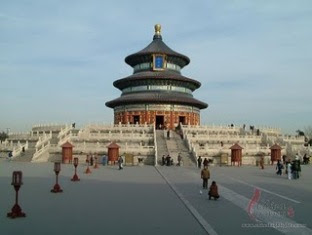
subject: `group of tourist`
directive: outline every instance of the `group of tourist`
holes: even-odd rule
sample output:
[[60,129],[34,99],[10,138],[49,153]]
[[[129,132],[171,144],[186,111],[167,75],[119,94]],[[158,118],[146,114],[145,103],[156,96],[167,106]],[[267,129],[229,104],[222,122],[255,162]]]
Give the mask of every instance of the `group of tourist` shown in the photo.
[[[276,174],[281,176],[282,175],[282,171],[285,167],[285,173],[287,176],[287,177],[289,180],[294,179],[299,179],[301,171],[301,163],[300,158],[298,154],[296,154],[295,159],[291,161],[286,155],[283,155],[282,160],[283,158],[283,161],[279,160],[277,161],[276,168]],[[308,164],[306,159],[304,158],[309,158],[305,155],[302,162],[304,164]],[[263,160],[261,161],[260,159],[260,165],[263,170]]]
[[[174,165],[174,161],[172,157],[168,154],[167,156],[163,155],[162,158],[162,166],[170,166]],[[180,153],[179,153],[177,157],[177,162],[178,160],[177,166],[182,166],[182,157]]]
[[[309,164],[309,158],[306,153],[301,161],[300,162],[300,158],[298,154],[296,154],[295,159],[291,161],[286,155],[283,155],[282,157],[282,161],[280,160],[278,160],[275,168],[276,170],[276,174],[281,176],[283,173],[283,169],[285,169],[284,173],[288,176],[287,177],[289,180],[294,179],[299,179],[301,171],[301,163],[302,161],[302,164]],[[259,164],[261,169],[264,169],[264,157],[261,157]]]
[[203,162],[203,164],[204,168],[209,166],[209,163],[213,162],[212,161],[212,160],[205,158],[204,157],[204,161],[200,155],[197,160],[197,164],[198,168],[202,169],[201,168]]
[[300,159],[298,154],[296,154],[295,159],[292,161],[289,160],[291,159],[286,159],[287,157],[285,154],[283,157],[283,164],[279,159],[276,166],[277,171],[276,174],[281,175],[282,175],[282,169],[286,168],[285,169],[285,173],[287,176],[289,180],[294,179],[299,179],[301,170],[301,164]]
[[96,157],[94,157],[91,153],[90,157],[89,155],[87,155],[86,162],[88,164],[91,166],[93,166],[94,162],[94,161]]
[[162,165],[165,166],[169,166],[173,165],[173,160],[169,154],[167,156],[163,155],[162,158]]

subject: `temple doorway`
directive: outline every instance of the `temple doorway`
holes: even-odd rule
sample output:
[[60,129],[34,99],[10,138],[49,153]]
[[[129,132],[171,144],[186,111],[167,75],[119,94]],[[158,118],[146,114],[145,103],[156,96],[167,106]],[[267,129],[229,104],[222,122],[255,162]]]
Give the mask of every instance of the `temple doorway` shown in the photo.
[[135,115],[134,114],[133,119],[134,124],[138,124],[136,123],[140,124],[140,116],[139,115]]
[[185,125],[185,118],[186,120],[185,116],[179,116],[179,124],[182,123],[182,125]]
[[156,129],[163,129],[164,127],[164,116],[162,115],[156,115],[156,124],[155,122],[156,126]]

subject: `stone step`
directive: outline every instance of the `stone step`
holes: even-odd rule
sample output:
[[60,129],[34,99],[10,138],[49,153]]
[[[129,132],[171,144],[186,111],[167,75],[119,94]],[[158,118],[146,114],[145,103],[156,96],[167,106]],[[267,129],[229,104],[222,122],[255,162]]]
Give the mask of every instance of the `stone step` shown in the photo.
[[156,134],[157,150],[157,155],[158,163],[161,164],[161,160],[163,155],[167,156],[168,154],[168,150],[165,138],[164,137],[164,131],[162,130],[156,130]]
[[181,139],[180,135],[178,135],[175,131],[171,131],[171,135],[170,139],[165,139],[167,148],[170,155],[175,163],[179,162],[177,160],[179,153],[182,158],[183,166],[196,166],[196,163],[194,158],[193,160],[193,156],[190,154],[188,149],[185,144],[183,139]]
[[36,148],[31,148],[27,149],[24,153],[23,151],[20,155],[13,158],[12,161],[26,162],[30,162],[31,161],[36,150],[34,149]]

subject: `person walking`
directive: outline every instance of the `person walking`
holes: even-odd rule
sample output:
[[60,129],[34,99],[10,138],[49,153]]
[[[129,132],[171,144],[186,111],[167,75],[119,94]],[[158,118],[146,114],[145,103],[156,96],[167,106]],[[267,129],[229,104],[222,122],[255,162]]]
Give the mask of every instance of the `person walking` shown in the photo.
[[208,187],[208,180],[210,177],[210,173],[207,166],[201,171],[201,177],[203,181],[203,189],[207,189]]
[[202,160],[201,156],[199,156],[197,160],[198,166],[198,168],[201,168]]
[[206,167],[208,167],[209,162],[207,158],[205,158],[203,162],[203,166]]
[[289,161],[286,166],[287,170],[288,181],[289,180],[293,179],[292,178],[291,165],[291,164]]
[[178,162],[178,166],[181,166],[182,159],[182,155],[181,157],[180,152],[177,157]]
[[278,160],[277,163],[276,167],[277,171],[276,174],[278,175],[282,175],[283,164],[282,164],[280,160]]
[[308,159],[306,152],[303,157],[303,163],[304,165],[308,164],[308,160],[309,158]]
[[260,159],[259,165],[260,163],[260,167],[263,171],[264,167],[264,158],[263,155]]
[[119,170],[122,170],[123,168],[123,160],[122,156],[119,156],[118,160]]
[[209,198],[210,201],[212,196],[214,199],[215,200],[219,198],[218,189],[218,187],[215,181],[213,181],[210,187],[208,194]]
[[299,158],[298,154],[297,154],[294,161],[293,162],[293,168],[292,166],[293,174],[293,178],[295,179],[299,179],[299,172],[301,172],[301,167]]

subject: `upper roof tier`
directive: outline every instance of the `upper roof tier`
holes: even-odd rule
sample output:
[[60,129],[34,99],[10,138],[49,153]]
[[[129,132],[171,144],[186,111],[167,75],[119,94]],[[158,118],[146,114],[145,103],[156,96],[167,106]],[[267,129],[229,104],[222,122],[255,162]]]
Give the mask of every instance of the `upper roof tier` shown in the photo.
[[162,37],[160,33],[161,29],[161,27],[158,23],[156,26],[155,24],[155,34],[153,38],[153,41],[146,47],[142,50],[136,53],[130,55],[125,58],[125,62],[129,65],[133,67],[138,64],[151,61],[152,57],[147,57],[148,55],[157,54],[163,54],[167,56],[167,61],[178,65],[182,68],[190,63],[190,59],[186,56],[182,54],[176,52],[170,48],[162,41]]

